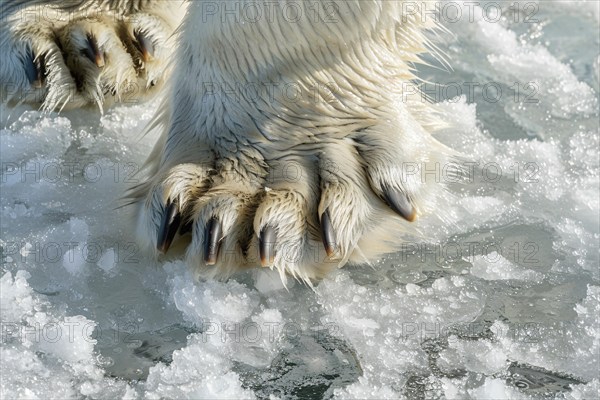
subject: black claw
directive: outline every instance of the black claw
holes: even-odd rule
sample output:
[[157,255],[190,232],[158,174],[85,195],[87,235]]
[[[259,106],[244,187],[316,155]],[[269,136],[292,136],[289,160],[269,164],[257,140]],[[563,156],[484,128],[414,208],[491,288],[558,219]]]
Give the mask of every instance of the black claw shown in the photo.
[[104,53],[100,49],[97,40],[93,35],[89,34],[87,36],[87,48],[83,49],[83,53],[99,68],[103,68],[105,65]]
[[397,190],[391,189],[387,189],[383,191],[385,200],[392,210],[393,210],[405,219],[410,222],[414,221],[416,217],[416,211],[410,202],[407,196],[402,192]]
[[39,88],[43,85],[44,81],[44,73],[42,65],[42,60],[36,58],[32,50],[30,48],[24,61],[25,71],[26,75],[30,83],[34,87]]
[[321,237],[328,257],[334,255],[337,249],[336,244],[336,238],[335,233],[333,229],[330,216],[329,209],[326,209],[321,216]]
[[157,248],[160,252],[164,254],[168,251],[173,239],[179,228],[181,221],[181,215],[175,202],[169,202],[164,212],[158,233]]
[[270,226],[265,226],[262,230],[260,234],[259,241],[259,248],[261,263],[262,267],[269,267],[273,265],[275,256],[275,250],[277,234],[274,228]]
[[154,45],[152,41],[145,34],[138,30],[134,31],[134,36],[137,42],[138,48],[140,51],[142,56],[142,60],[145,62],[149,61],[154,55]]
[[216,217],[211,218],[206,226],[205,235],[205,263],[208,265],[214,265],[216,264],[221,242],[223,238],[222,235],[222,228],[221,224]]

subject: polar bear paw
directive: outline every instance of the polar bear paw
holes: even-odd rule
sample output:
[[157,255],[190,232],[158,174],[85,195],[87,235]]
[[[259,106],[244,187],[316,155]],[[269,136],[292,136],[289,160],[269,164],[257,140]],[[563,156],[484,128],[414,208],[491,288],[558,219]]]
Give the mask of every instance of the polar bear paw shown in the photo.
[[403,146],[411,156],[405,159],[391,143],[409,139],[410,135],[363,132],[351,137],[332,139],[291,149],[270,149],[248,144],[233,154],[223,154],[221,149],[212,149],[201,146],[194,148],[193,142],[166,143],[161,160],[168,154],[178,154],[175,164],[166,163],[154,173],[148,181],[133,189],[129,196],[139,204],[138,235],[147,247],[155,249],[156,254],[174,254],[185,249],[187,263],[195,269],[201,278],[225,278],[241,269],[259,266],[276,269],[285,283],[287,275],[308,282],[320,279],[332,270],[349,262],[367,262],[398,247],[402,235],[416,232],[413,221],[428,208],[427,192],[437,187],[440,182],[423,182],[414,168],[434,169],[428,163],[440,162],[445,154],[441,145],[425,133],[418,140],[419,146]]
[[[1,47],[5,61],[0,69],[2,100],[17,103],[41,104],[45,110],[57,110],[96,105],[100,110],[115,103],[135,102],[147,98],[157,92],[164,80],[171,48],[167,43],[174,30],[172,23],[155,14],[141,12],[123,16],[106,11],[95,13],[91,16],[74,17],[70,14],[56,10],[50,18],[46,8],[37,10],[22,10],[23,16],[15,15],[7,26],[1,29]],[[36,22],[28,21],[27,18],[36,18]],[[42,15],[36,17],[35,11]]]

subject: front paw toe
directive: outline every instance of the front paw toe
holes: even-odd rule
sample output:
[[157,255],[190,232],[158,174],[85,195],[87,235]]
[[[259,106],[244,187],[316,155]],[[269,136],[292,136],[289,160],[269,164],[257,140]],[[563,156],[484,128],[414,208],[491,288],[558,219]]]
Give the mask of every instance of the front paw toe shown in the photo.
[[129,201],[138,205],[138,223],[137,234],[140,244],[145,248],[159,253],[166,254],[179,237],[184,236],[191,232],[193,224],[192,215],[195,202],[206,190],[210,172],[203,164],[185,163],[169,168],[164,171],[158,171],[154,177],[141,184],[130,189],[126,196]]
[[250,240],[248,215],[252,215],[254,207],[254,196],[252,192],[235,190],[231,187],[217,187],[208,189],[204,195],[198,198],[195,204],[192,219],[194,227],[192,231],[192,241],[187,250],[186,256],[188,263],[198,269],[199,274],[213,276],[223,276],[236,269],[242,268],[246,263],[248,245]]

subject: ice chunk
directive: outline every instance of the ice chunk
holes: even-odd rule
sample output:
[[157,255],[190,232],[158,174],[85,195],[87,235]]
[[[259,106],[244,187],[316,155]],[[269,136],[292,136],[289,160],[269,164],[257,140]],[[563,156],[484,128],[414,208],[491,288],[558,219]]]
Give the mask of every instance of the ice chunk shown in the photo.
[[31,277],[30,273],[26,271],[18,271],[13,278],[11,272],[6,272],[0,279],[0,316],[3,322],[13,323],[19,321],[26,316],[31,314],[34,308],[35,302],[33,298],[28,284],[27,279]]
[[486,378],[484,384],[475,389],[467,390],[472,399],[527,399],[528,397],[517,390],[506,385],[506,384],[503,380],[496,378]]
[[389,387],[375,384],[364,377],[360,377],[357,382],[350,385],[342,389],[337,389],[333,392],[336,399],[380,399],[384,400],[391,399],[395,399],[399,398],[397,393]]
[[100,267],[104,272],[109,274],[113,273],[113,269],[115,268],[117,261],[115,251],[113,248],[110,248],[105,251],[100,258],[97,263],[98,267]]
[[0,397],[5,398],[42,399],[53,397],[66,399],[77,397],[77,389],[71,384],[69,375],[63,371],[53,366],[45,365],[33,351],[23,348],[1,346],[0,351],[2,362],[0,365],[0,369],[2,376],[2,384],[0,387]]
[[94,351],[96,340],[91,337],[97,324],[83,316],[66,316],[51,307],[50,303],[34,292],[27,281],[30,277],[29,272],[19,271],[13,276],[10,272],[5,273],[0,280],[0,294],[2,333],[2,344],[0,348],[2,384],[0,388],[0,398],[73,398],[86,395],[96,398],[115,398],[125,392],[127,384],[104,376],[102,369],[97,366]]
[[448,337],[448,348],[440,353],[440,358],[437,365],[449,372],[450,372],[462,366],[470,371],[487,375],[491,375],[505,371],[509,364],[506,353],[498,345],[487,340],[476,341],[459,339],[455,336]]
[[[286,286],[284,286],[278,272],[269,270],[263,269],[256,272],[255,277],[255,286],[258,291],[263,294],[280,290],[286,289]],[[288,280],[287,285],[287,289],[291,289],[295,284],[295,280]]]
[[82,316],[65,317],[57,322],[47,318],[39,318],[42,313],[38,313],[35,317],[29,320],[29,323],[41,328],[41,333],[39,336],[38,348],[46,353],[51,354],[61,359],[72,363],[83,362],[89,362],[94,359],[93,354],[94,346],[96,342],[92,337],[96,323]]
[[147,379],[145,397],[150,399],[171,398],[251,399],[256,398],[251,391],[242,388],[239,376],[231,371],[232,365],[230,361],[218,346],[207,345],[200,335],[193,335],[187,347],[173,353],[173,361],[169,366],[159,364],[152,368]]
[[565,394],[565,400],[582,400],[598,398],[598,396],[600,393],[600,379],[594,379],[587,384],[575,385],[571,387],[571,392]]
[[473,266],[471,269],[471,274],[480,278],[487,280],[508,280],[512,279],[517,280],[534,281],[541,280],[544,275],[535,271],[518,266],[494,251],[484,256],[475,256],[473,262]]
[[258,293],[244,285],[232,280],[227,282],[208,281],[197,284],[183,263],[178,263],[179,271],[186,271],[181,275],[174,275],[170,281],[172,298],[178,308],[187,320],[199,326],[203,326],[204,321],[212,321],[219,324],[223,322],[240,323],[250,316],[259,303]]

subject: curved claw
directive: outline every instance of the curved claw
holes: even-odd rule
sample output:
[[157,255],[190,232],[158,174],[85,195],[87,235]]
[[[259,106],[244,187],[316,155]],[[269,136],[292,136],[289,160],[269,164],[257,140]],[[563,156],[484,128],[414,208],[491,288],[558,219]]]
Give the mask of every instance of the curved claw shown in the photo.
[[33,87],[38,88],[42,87],[44,80],[44,73],[42,65],[42,60],[36,58],[32,50],[30,48],[24,61],[25,72],[29,82]]
[[144,62],[148,62],[150,60],[154,57],[154,45],[152,41],[142,32],[138,30],[134,31],[134,36],[136,40]]
[[173,239],[179,228],[181,221],[181,215],[175,202],[169,202],[165,208],[158,233],[157,246],[158,251],[164,254],[168,251]]
[[386,202],[390,207],[394,211],[409,222],[413,222],[416,218],[416,209],[412,205],[408,197],[402,192],[398,190],[390,189],[384,189],[384,198]]
[[266,225],[262,230],[260,234],[259,241],[259,248],[261,263],[262,267],[269,267],[274,264],[275,252],[276,241],[277,235],[275,230],[273,227]]
[[333,229],[330,216],[329,209],[326,209],[321,216],[320,223],[321,221],[321,237],[328,257],[332,257],[335,253],[337,249],[336,242],[336,238],[335,233]]
[[103,68],[105,65],[104,53],[101,50],[98,45],[97,39],[92,35],[88,33],[87,38],[87,43],[86,41],[87,47],[83,51],[86,56],[99,68]]
[[221,224],[216,217],[212,217],[209,221],[205,229],[205,256],[204,260],[207,265],[214,265],[216,264],[221,242],[223,238],[222,235],[222,228]]

